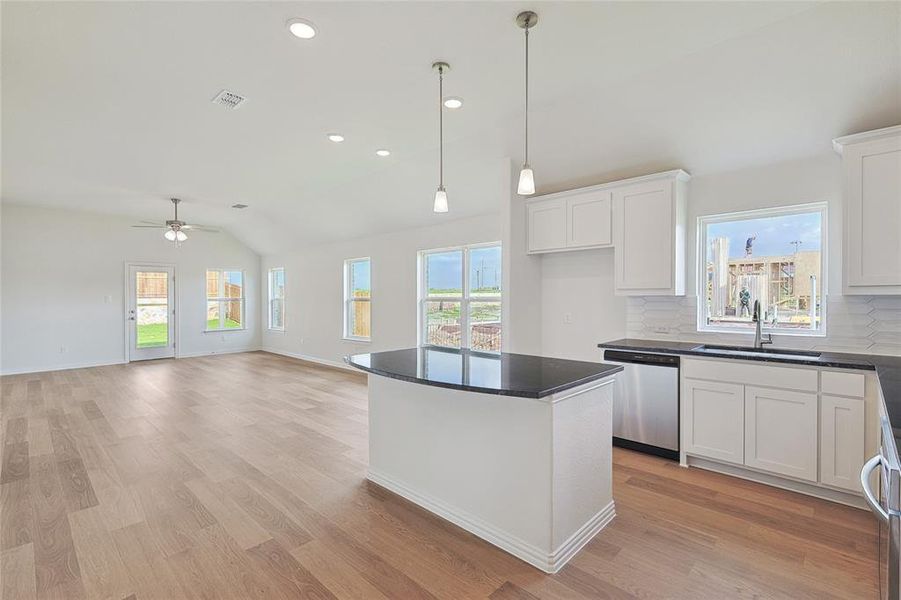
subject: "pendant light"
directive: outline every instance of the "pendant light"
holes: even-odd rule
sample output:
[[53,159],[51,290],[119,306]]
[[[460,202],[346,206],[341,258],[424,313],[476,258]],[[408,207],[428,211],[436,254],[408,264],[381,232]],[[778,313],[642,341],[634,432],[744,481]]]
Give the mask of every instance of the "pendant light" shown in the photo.
[[444,108],[443,103],[443,76],[445,71],[451,69],[447,62],[437,61],[432,64],[433,69],[437,69],[439,77],[439,101],[438,105],[439,109],[439,185],[435,194],[433,208],[434,213],[444,213],[448,212],[448,205],[447,196],[443,181],[443,112]]
[[528,120],[529,98],[529,30],[537,24],[538,20],[538,16],[535,12],[529,11],[525,11],[518,14],[516,18],[517,25],[524,30],[525,38],[525,142],[524,163],[520,173],[517,193],[520,195],[531,195],[535,193],[534,175],[531,167],[529,163],[528,150]]

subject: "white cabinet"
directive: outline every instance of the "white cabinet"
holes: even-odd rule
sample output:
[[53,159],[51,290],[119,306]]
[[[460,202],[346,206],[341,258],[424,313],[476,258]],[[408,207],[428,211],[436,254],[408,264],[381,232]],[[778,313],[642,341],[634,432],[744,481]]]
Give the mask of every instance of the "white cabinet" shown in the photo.
[[527,210],[528,254],[608,247],[612,244],[612,212],[611,191],[600,186],[539,197],[528,201]]
[[566,246],[566,210],[565,203],[557,199],[550,199],[531,202],[527,205],[528,237],[528,251],[532,253],[556,250]]
[[817,478],[818,435],[817,422],[817,394],[751,386],[746,386],[744,400],[745,448],[744,461],[747,466],[815,482]]
[[615,249],[615,294],[620,295],[685,295],[685,240],[687,183],[689,176],[683,171],[674,171],[642,179],[613,190],[613,242]]
[[849,398],[824,394],[821,396],[820,451],[820,482],[860,493],[859,473],[865,460],[865,411],[863,398]]
[[844,220],[843,263],[844,294],[901,294],[901,180],[901,125],[836,139],[833,143],[836,150],[842,155]]
[[694,380],[685,380],[682,389],[682,439],[685,452],[737,464],[743,464],[744,442],[744,395],[743,386],[730,383]]
[[611,192],[607,190],[599,190],[594,192],[570,197],[566,199],[567,233],[566,244],[568,248],[601,247],[612,245],[612,209]]

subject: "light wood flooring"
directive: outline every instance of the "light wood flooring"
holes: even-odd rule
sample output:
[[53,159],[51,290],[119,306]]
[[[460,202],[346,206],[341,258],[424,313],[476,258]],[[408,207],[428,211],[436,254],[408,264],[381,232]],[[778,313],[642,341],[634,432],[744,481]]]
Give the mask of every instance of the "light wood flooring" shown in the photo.
[[259,352],[2,377],[0,580],[3,599],[58,598],[164,599],[189,598],[358,598],[362,599],[463,598],[712,598],[874,598],[876,594],[876,527],[870,513],[625,451],[614,451],[615,520],[557,575],[549,576],[365,480],[367,457],[366,385],[364,376]]

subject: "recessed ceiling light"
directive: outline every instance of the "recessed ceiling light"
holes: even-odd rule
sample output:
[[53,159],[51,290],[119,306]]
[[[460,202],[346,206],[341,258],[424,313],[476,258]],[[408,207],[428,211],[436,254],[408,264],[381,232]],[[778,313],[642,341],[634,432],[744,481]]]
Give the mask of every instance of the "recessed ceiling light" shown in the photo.
[[343,142],[345,140],[344,136],[336,133],[329,133],[328,135],[327,133],[327,138],[331,141],[337,143]]
[[312,23],[304,19],[294,18],[287,21],[287,26],[290,32],[295,36],[302,39],[311,39],[318,33]]
[[389,150],[385,149],[379,149],[375,152],[378,156],[382,157],[386,157],[390,155],[391,154]]
[[463,99],[455,96],[445,98],[444,103],[443,103],[446,108],[451,109],[460,109],[463,105]]

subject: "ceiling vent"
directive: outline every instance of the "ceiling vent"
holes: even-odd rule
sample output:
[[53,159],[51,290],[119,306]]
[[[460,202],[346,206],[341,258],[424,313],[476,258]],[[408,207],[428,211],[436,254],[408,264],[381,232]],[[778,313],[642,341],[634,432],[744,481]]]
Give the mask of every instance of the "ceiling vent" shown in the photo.
[[248,205],[239,203],[232,205],[232,208],[237,209],[244,209],[248,207]]
[[212,101],[214,103],[225,107],[231,110],[237,109],[245,103],[247,99],[239,94],[226,90],[222,90]]

